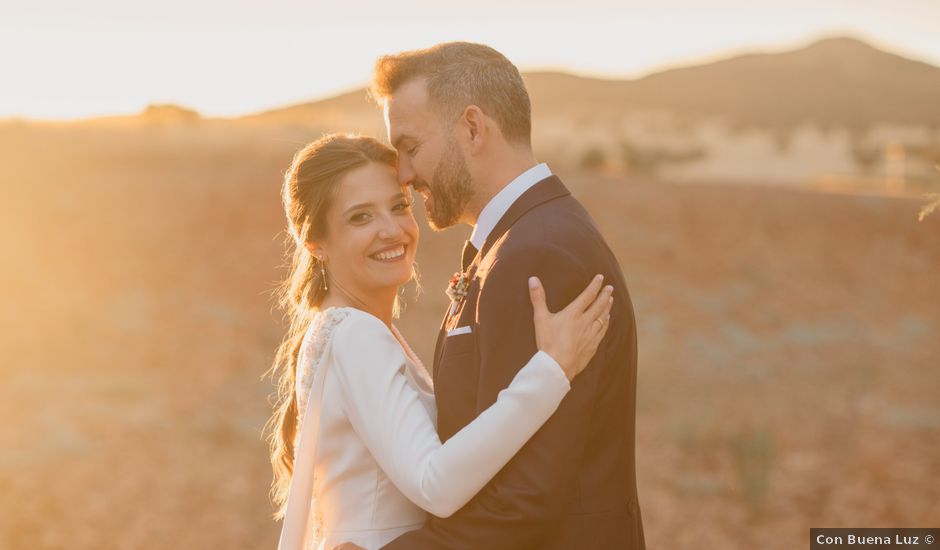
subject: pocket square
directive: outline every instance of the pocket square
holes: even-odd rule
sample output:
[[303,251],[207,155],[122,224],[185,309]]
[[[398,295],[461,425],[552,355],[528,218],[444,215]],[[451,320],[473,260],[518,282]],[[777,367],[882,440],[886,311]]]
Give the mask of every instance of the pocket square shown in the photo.
[[471,333],[471,326],[464,326],[462,327],[458,327],[447,331],[446,337],[449,337],[458,335]]

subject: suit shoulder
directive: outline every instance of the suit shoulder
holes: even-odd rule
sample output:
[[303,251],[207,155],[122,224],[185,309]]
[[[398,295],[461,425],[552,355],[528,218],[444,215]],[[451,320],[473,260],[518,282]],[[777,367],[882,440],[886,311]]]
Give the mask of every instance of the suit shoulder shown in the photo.
[[529,250],[541,248],[565,250],[577,254],[583,250],[585,246],[593,246],[604,241],[594,223],[593,219],[576,199],[569,195],[540,204],[525,213],[503,234],[501,246],[504,252],[514,253],[518,247]]

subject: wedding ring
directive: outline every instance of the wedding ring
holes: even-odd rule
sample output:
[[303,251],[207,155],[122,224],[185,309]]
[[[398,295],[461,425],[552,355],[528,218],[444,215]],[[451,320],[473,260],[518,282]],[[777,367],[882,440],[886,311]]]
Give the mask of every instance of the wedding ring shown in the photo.
[[597,318],[594,320],[600,324],[600,328],[603,329],[604,325],[604,321],[602,319],[598,318]]

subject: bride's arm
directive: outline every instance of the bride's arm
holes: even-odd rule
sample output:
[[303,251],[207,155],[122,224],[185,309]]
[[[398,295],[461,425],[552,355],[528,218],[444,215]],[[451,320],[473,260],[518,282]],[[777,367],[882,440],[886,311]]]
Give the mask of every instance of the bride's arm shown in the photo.
[[336,359],[336,373],[345,394],[345,409],[351,423],[383,470],[404,495],[420,507],[439,517],[447,517],[460,508],[490,480],[552,414],[570,387],[567,377],[555,361],[544,352],[538,352],[517,375],[511,385],[500,393],[496,403],[443,445],[440,440],[433,422],[403,372],[406,367],[404,353],[392,334],[378,319],[365,315],[353,315],[337,328],[333,340],[333,354]]
[[404,495],[420,507],[439,517],[448,517],[469,501],[512,457],[554,412],[570,387],[568,376],[551,356],[543,351],[538,351],[516,375],[509,387],[500,392],[496,402],[442,445],[432,420],[402,371],[406,368],[404,352],[387,327],[374,317],[357,313],[338,326],[332,342],[337,376],[345,395],[345,410],[351,423],[383,470]]

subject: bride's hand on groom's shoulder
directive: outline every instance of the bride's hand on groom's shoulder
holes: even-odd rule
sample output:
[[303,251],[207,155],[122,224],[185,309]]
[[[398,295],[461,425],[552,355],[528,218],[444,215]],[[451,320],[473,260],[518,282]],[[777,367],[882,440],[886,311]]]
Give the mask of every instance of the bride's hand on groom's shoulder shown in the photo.
[[602,289],[603,275],[597,275],[589,284],[585,290],[566,307],[557,313],[552,313],[547,309],[545,291],[537,277],[530,277],[529,284],[530,298],[533,306],[537,348],[549,354],[562,368],[570,381],[585,368],[595,353],[609,326],[613,287],[608,285]]

